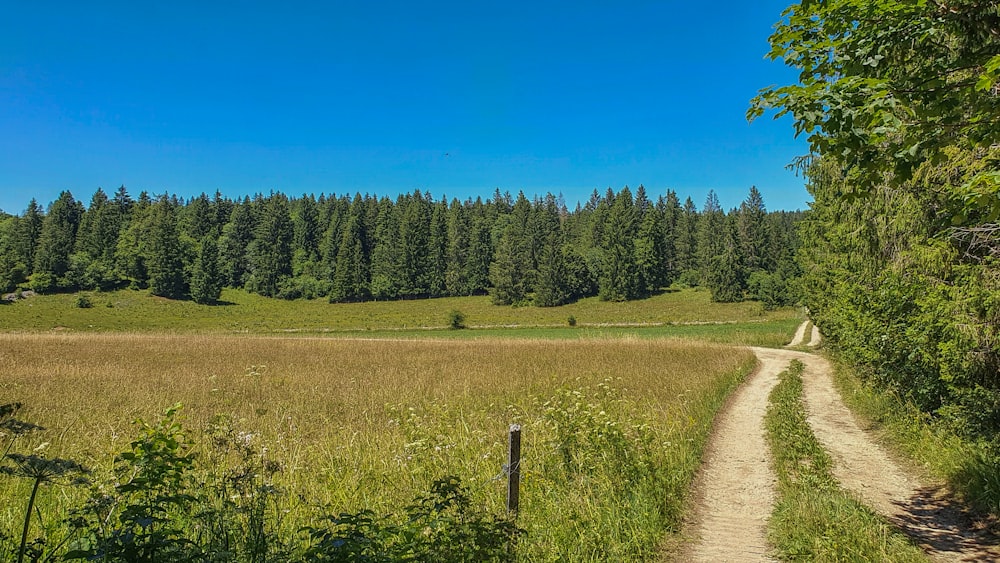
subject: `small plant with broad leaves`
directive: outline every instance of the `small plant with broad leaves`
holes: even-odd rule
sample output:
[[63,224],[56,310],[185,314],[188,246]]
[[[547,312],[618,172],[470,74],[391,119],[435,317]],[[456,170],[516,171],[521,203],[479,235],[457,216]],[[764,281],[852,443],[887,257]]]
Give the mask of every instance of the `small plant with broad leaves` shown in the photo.
[[448,476],[433,483],[430,493],[420,497],[405,510],[405,515],[392,514],[380,516],[369,510],[343,514],[325,519],[331,526],[303,528],[310,544],[301,561],[346,562],[361,561],[380,562],[409,561],[472,562],[498,562],[514,560],[515,542],[523,532],[511,519],[488,514],[475,508],[458,477]]
[[199,560],[199,550],[185,535],[185,521],[196,499],[191,493],[192,480],[190,473],[194,460],[190,444],[175,417],[182,405],[178,404],[166,410],[163,420],[152,426],[138,419],[141,430],[138,438],[129,444],[131,449],[118,455],[115,461],[115,480],[107,487],[95,487],[85,505],[71,516],[71,525],[81,532],[70,552],[65,555],[66,560],[105,560],[142,562]]

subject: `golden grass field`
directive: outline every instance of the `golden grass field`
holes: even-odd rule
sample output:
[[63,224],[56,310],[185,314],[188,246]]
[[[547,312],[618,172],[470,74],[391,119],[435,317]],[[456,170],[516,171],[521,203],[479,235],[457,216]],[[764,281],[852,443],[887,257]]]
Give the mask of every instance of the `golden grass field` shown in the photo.
[[[502,511],[504,484],[493,479],[506,460],[506,429],[511,422],[524,424],[524,475],[520,524],[527,530],[535,555],[562,553],[569,559],[588,560],[596,552],[566,553],[566,543],[583,548],[621,536],[622,550],[607,554],[649,553],[676,522],[659,522],[657,530],[640,530],[639,501],[621,498],[622,484],[586,471],[568,476],[558,454],[576,440],[592,445],[580,463],[613,466],[617,460],[601,460],[603,443],[641,442],[651,459],[663,465],[670,484],[652,504],[665,503],[679,511],[716,408],[755,363],[749,350],[680,339],[637,339],[515,340],[492,338],[469,340],[374,340],[234,335],[91,333],[0,334],[0,402],[24,402],[19,418],[47,427],[44,432],[20,438],[14,451],[40,450],[53,457],[71,458],[100,472],[110,472],[114,454],[125,449],[135,434],[134,418],[150,421],[176,402],[184,403],[182,422],[205,456],[209,443],[200,433],[216,415],[223,415],[283,470],[276,477],[291,522],[306,522],[317,506],[333,512],[364,507],[389,510],[410,500],[432,480],[448,474],[461,475],[478,501]],[[51,486],[45,489],[40,508],[52,520],[74,492]],[[15,502],[0,508],[0,529],[11,532],[23,516]],[[26,485],[3,478],[0,495],[18,499]]]

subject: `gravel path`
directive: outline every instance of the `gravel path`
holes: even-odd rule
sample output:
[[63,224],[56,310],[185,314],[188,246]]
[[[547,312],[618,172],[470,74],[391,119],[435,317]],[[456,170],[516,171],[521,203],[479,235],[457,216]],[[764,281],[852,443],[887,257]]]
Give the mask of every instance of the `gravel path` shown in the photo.
[[[833,386],[831,365],[821,356],[798,351],[752,348],[761,363],[719,414],[695,487],[696,511],[689,527],[693,542],[676,557],[678,561],[713,562],[751,562],[770,561],[765,527],[773,506],[775,477],[771,468],[769,449],[764,437],[763,419],[770,392],[793,358],[804,363],[803,394],[810,424],[818,438],[834,459],[834,474],[843,486],[890,520],[917,543],[934,561],[1000,561],[1000,548],[996,539],[982,531],[943,493],[941,487],[924,484],[908,474],[859,426]],[[790,346],[802,345],[809,324],[808,320],[799,327]],[[820,333],[814,326],[808,346],[814,347],[820,343]]]

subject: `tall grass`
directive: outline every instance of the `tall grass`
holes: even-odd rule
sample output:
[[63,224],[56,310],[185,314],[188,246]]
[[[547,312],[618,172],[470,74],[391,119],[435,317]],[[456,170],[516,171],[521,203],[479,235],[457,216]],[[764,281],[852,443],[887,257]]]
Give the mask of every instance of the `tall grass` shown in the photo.
[[[91,334],[0,334],[0,403],[16,400],[26,405],[20,416],[49,429],[20,439],[16,448],[79,461],[100,477],[114,474],[114,453],[127,450],[136,433],[133,419],[153,420],[169,404],[184,403],[182,420],[200,460],[222,460],[211,439],[221,426],[281,468],[272,477],[282,517],[282,533],[293,535],[300,526],[317,524],[317,515],[365,509],[391,513],[418,497],[445,475],[460,475],[475,503],[496,514],[503,514],[503,481],[495,479],[505,462],[506,428],[515,421],[525,428],[520,526],[527,531],[516,554],[523,560],[640,560],[653,554],[664,535],[677,528],[686,491],[717,408],[754,362],[749,351],[692,341],[644,339],[509,340],[495,339],[399,341],[197,335]],[[40,491],[37,503],[45,518],[34,525],[33,534],[56,533],[61,518],[82,493],[70,487],[51,486]],[[14,502],[0,507],[0,530],[9,537],[23,519]],[[4,498],[27,498],[26,483],[2,478],[0,492]]]
[[894,393],[877,390],[865,384],[844,364],[835,364],[834,381],[847,405],[871,425],[893,450],[900,452],[920,471],[947,482],[951,489],[977,510],[994,518],[1000,517],[1000,453],[992,444],[977,444],[963,439],[941,421],[936,421],[913,405],[907,403]]
[[831,473],[831,458],[818,441],[809,426],[801,399],[803,364],[794,360],[789,369],[781,374],[779,383],[772,392],[765,422],[778,481],[778,498],[769,526],[769,536],[781,559],[791,561],[880,561],[889,562],[926,561],[922,552],[880,516],[841,489]]

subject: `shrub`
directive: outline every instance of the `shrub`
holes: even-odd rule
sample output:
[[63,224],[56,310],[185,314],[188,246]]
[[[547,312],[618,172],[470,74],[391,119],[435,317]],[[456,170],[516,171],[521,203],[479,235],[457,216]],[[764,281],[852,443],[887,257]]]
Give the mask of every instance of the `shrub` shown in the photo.
[[92,300],[91,300],[89,295],[85,294],[79,294],[76,300],[76,307],[85,309],[93,306]]
[[577,321],[575,317],[571,315],[571,316],[568,317],[567,322],[568,326],[573,327],[577,326]]
[[465,321],[466,320],[465,315],[461,312],[457,310],[452,310],[449,314],[449,328],[453,330],[457,330],[466,328]]

